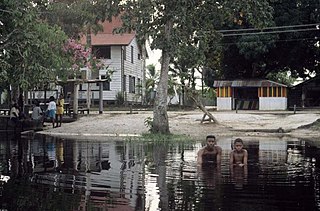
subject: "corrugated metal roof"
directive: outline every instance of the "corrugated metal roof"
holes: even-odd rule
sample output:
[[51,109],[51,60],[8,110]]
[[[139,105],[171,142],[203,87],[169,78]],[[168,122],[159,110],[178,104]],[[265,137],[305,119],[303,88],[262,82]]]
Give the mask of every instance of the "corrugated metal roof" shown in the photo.
[[286,85],[278,83],[273,81],[267,80],[235,80],[231,81],[227,80],[216,80],[218,81],[214,81],[213,87],[287,87]]

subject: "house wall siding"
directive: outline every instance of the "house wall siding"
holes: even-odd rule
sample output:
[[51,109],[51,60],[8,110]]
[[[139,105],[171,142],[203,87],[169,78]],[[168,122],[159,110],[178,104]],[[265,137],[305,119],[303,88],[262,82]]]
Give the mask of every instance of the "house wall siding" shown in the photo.
[[[138,97],[138,91],[135,86],[135,93],[129,93],[129,76],[135,77],[135,85],[138,86],[138,78],[142,83],[142,60],[138,59],[139,47],[135,37],[128,46],[111,46],[111,59],[106,59],[102,61],[107,69],[105,69],[99,70],[99,76],[96,72],[92,74],[92,80],[98,77],[105,75],[108,69],[114,71],[111,77],[110,90],[103,90],[103,100],[110,101],[116,100],[117,93],[122,91],[122,83],[123,83],[121,66],[122,66],[121,60],[123,59],[121,55],[122,53],[122,48],[126,48],[126,60],[123,60],[123,65],[124,69],[123,73],[126,78],[126,82],[124,96],[127,101],[141,102],[141,97]],[[90,96],[97,100],[99,99],[99,92],[98,94],[99,87],[95,84],[90,84],[93,94]],[[82,89],[79,93],[83,92],[87,90],[87,84],[83,84]],[[81,93],[83,94],[79,94],[79,99],[86,99],[86,94]],[[131,45],[133,48],[133,64],[131,61]]]

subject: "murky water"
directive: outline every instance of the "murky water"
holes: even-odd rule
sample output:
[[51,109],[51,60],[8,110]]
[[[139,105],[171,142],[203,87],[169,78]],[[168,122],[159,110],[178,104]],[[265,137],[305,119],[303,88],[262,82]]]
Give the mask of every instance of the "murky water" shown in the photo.
[[277,139],[265,138],[245,138],[245,146],[249,154],[248,168],[230,168],[228,162],[231,149],[231,138],[222,138],[218,140],[218,145],[222,147],[223,151],[221,168],[206,168],[200,169],[196,164],[196,153],[204,143],[198,142],[179,142],[175,141],[153,142],[112,140],[104,141],[60,139],[46,136],[41,136],[26,138],[7,137],[2,135],[0,143],[0,163],[1,179],[0,194],[1,210],[103,210],[244,210],[319,210],[320,204],[319,170],[320,160],[320,140]]

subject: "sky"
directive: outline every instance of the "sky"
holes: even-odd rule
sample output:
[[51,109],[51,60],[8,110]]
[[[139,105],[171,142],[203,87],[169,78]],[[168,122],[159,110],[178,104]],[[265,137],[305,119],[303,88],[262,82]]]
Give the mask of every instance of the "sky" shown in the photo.
[[146,60],[146,66],[150,64],[154,64],[156,66],[156,70],[160,70],[161,67],[159,59],[160,59],[161,55],[161,50],[157,49],[152,50],[149,46],[150,45],[146,45],[148,56],[148,58]]

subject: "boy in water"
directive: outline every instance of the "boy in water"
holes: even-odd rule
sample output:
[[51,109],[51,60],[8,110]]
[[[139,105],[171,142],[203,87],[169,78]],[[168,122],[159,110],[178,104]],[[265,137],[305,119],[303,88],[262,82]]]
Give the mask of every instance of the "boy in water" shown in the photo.
[[221,155],[222,151],[221,147],[217,146],[216,145],[216,140],[215,136],[211,135],[208,135],[206,138],[207,144],[204,148],[200,149],[198,153],[197,160],[198,165],[207,164],[211,164],[209,163],[220,165],[221,161]]
[[238,138],[234,140],[234,149],[231,151],[230,156],[230,165],[242,166],[246,166],[247,165],[248,155],[247,150],[243,149],[243,143],[242,139]]

